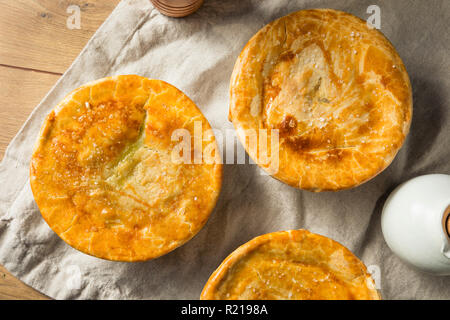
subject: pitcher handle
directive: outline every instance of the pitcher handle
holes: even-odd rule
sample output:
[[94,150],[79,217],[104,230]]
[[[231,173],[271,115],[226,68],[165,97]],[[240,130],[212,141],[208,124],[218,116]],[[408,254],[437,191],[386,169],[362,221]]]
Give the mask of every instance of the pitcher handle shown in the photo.
[[442,252],[444,256],[450,259],[450,206],[449,204],[444,212],[442,220],[442,225],[444,232],[446,236],[446,244],[445,242],[442,248]]

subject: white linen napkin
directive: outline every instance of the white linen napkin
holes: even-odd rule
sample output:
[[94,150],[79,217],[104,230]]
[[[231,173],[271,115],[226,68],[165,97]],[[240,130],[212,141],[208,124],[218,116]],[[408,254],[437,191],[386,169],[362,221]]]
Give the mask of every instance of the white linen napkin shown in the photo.
[[[333,238],[352,250],[370,268],[384,299],[450,299],[450,277],[436,277],[417,272],[400,261],[386,246],[380,229],[380,214],[386,196],[400,183],[417,175],[429,173],[450,173],[450,81],[448,74],[450,67],[450,34],[447,29],[450,18],[450,3],[444,0],[434,0],[432,7],[426,1],[298,0],[207,0],[200,10],[187,18],[176,19],[163,16],[146,0],[123,0],[89,42],[70,68],[37,107],[10,145],[0,166],[0,262],[14,275],[32,287],[53,298],[124,299],[197,299],[209,276],[226,256],[240,245],[256,236],[275,231],[302,228]],[[169,82],[183,91],[194,100],[216,130],[233,130],[227,119],[229,80],[236,58],[250,37],[268,22],[296,10],[318,7],[327,7],[347,11],[364,19],[368,18],[367,8],[374,4],[381,8],[381,31],[390,39],[401,55],[409,72],[414,90],[414,115],[410,134],[404,146],[390,167],[374,179],[355,189],[333,193],[312,193],[292,188],[266,175],[256,165],[230,164],[224,166],[224,181],[220,199],[207,224],[196,237],[182,247],[156,260],[140,263],[124,263],[101,260],[76,251],[62,241],[44,222],[34,201],[29,184],[29,161],[34,143],[45,115],[70,91],[91,80],[118,74],[136,74]]]

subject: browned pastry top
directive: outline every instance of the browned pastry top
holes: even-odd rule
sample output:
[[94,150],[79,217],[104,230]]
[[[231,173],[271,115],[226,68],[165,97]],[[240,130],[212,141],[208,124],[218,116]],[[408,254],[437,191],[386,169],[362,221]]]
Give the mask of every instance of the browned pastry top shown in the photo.
[[193,102],[178,89],[162,81],[130,75],[102,79],[85,85],[72,92],[50,113],[42,127],[32,158],[30,172],[32,190],[42,215],[52,229],[68,244],[85,253],[105,259],[125,261],[141,261],[158,257],[178,247],[194,236],[206,222],[217,200],[221,185],[222,165],[216,161],[204,162],[200,164],[176,162],[171,153],[179,142],[172,139],[172,132],[181,128],[193,136],[195,120],[201,125],[204,135],[203,149],[216,143],[208,122]]
[[201,295],[201,299],[209,300],[218,299],[229,299],[272,300],[276,299],[291,300],[361,299],[376,300],[380,298],[373,281],[362,262],[347,249],[338,243],[326,237],[311,233],[305,230],[292,230],[294,231],[276,232],[257,237],[243,245],[229,255],[212,275],[205,286]]
[[254,130],[258,135],[260,129],[267,130],[279,130],[279,165],[272,176],[292,186],[313,191],[346,189],[356,186],[375,176],[389,165],[401,146],[409,130],[412,113],[412,93],[409,79],[402,61],[391,44],[379,31],[369,28],[365,22],[354,16],[337,10],[319,9],[294,12],[265,26],[250,39],[237,60],[231,79],[230,98],[230,118],[249,154],[258,164],[269,171],[273,161],[262,158],[257,148],[249,147],[247,132]]

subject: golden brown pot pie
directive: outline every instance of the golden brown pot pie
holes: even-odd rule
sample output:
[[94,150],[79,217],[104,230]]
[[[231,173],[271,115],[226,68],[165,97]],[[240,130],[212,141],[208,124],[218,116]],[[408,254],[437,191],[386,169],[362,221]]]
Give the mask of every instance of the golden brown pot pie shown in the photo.
[[[364,20],[343,12],[326,9],[296,11],[267,25],[254,35],[247,44],[238,58],[231,78],[230,91],[230,119],[233,123],[240,139],[252,159],[276,178],[292,186],[313,191],[336,190],[354,187],[374,177],[390,164],[401,146],[409,130],[412,114],[412,93],[409,78],[401,59],[390,42],[377,29],[370,29]],[[261,156],[261,143],[259,139],[258,148],[249,146],[248,132],[255,132],[260,137],[260,130],[267,130],[268,141],[277,130],[279,137],[279,157],[274,157],[268,142],[267,156]],[[275,166],[272,159],[280,159]]]
[[[32,157],[30,171],[32,192],[42,215],[52,229],[68,244],[85,253],[104,259],[123,261],[142,261],[158,257],[174,249],[191,239],[205,224],[217,200],[221,186],[222,169],[215,139],[208,122],[194,103],[182,92],[168,83],[131,75],[102,79],[85,85],[70,93],[48,116],[43,125]],[[193,145],[194,128],[197,124],[202,131],[199,151],[203,152],[210,147],[209,162],[195,163],[187,158],[173,157],[173,152],[182,141],[172,138],[173,131],[179,129],[191,135],[186,145]]]
[[238,248],[224,260],[217,270],[210,277],[201,294],[201,299],[208,300],[236,300],[240,299],[253,300],[329,300],[344,299],[379,300],[380,296],[375,288],[374,282],[368,273],[363,263],[342,245],[326,237],[311,233],[304,229],[271,233],[257,237]]

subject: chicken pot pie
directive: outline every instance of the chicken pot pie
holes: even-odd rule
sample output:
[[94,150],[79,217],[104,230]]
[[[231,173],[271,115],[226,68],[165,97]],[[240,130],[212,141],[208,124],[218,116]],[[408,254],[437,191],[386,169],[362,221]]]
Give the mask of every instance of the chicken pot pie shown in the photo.
[[[343,12],[326,9],[296,11],[267,25],[254,35],[247,44],[238,58],[231,77],[229,119],[233,122],[239,138],[254,161],[276,178],[292,186],[312,191],[339,190],[354,187],[374,177],[389,165],[402,145],[409,130],[412,114],[412,92],[408,75],[401,59],[390,42],[377,30],[369,28],[364,20]],[[276,135],[279,140],[277,150],[272,150],[270,142],[266,152],[260,141],[270,140],[271,135]],[[249,132],[256,134],[257,146],[249,146]],[[260,132],[266,132],[263,138]]]
[[[70,93],[48,116],[43,125],[32,157],[30,171],[31,188],[42,215],[48,224],[66,243],[83,252],[104,259],[122,261],[143,261],[163,255],[188,241],[200,230],[207,220],[217,200],[221,186],[222,172],[217,145],[209,123],[192,101],[178,89],[163,81],[147,79],[139,76],[128,75],[101,79],[87,84]],[[193,156],[179,157],[186,149],[179,148],[182,139],[174,139],[173,133],[177,130],[188,137],[184,145],[191,146],[194,141],[194,127],[201,128],[200,150],[197,143],[196,153],[210,152],[201,163],[189,161]]]
[[311,233],[305,230],[287,231],[270,233],[255,238],[240,247],[227,257],[209,279],[202,292],[201,299],[206,300],[236,300],[240,299],[253,300],[334,300],[338,299],[347,300],[379,300],[380,296],[375,288],[374,282],[368,273],[364,264],[347,249],[338,243],[326,237]]

